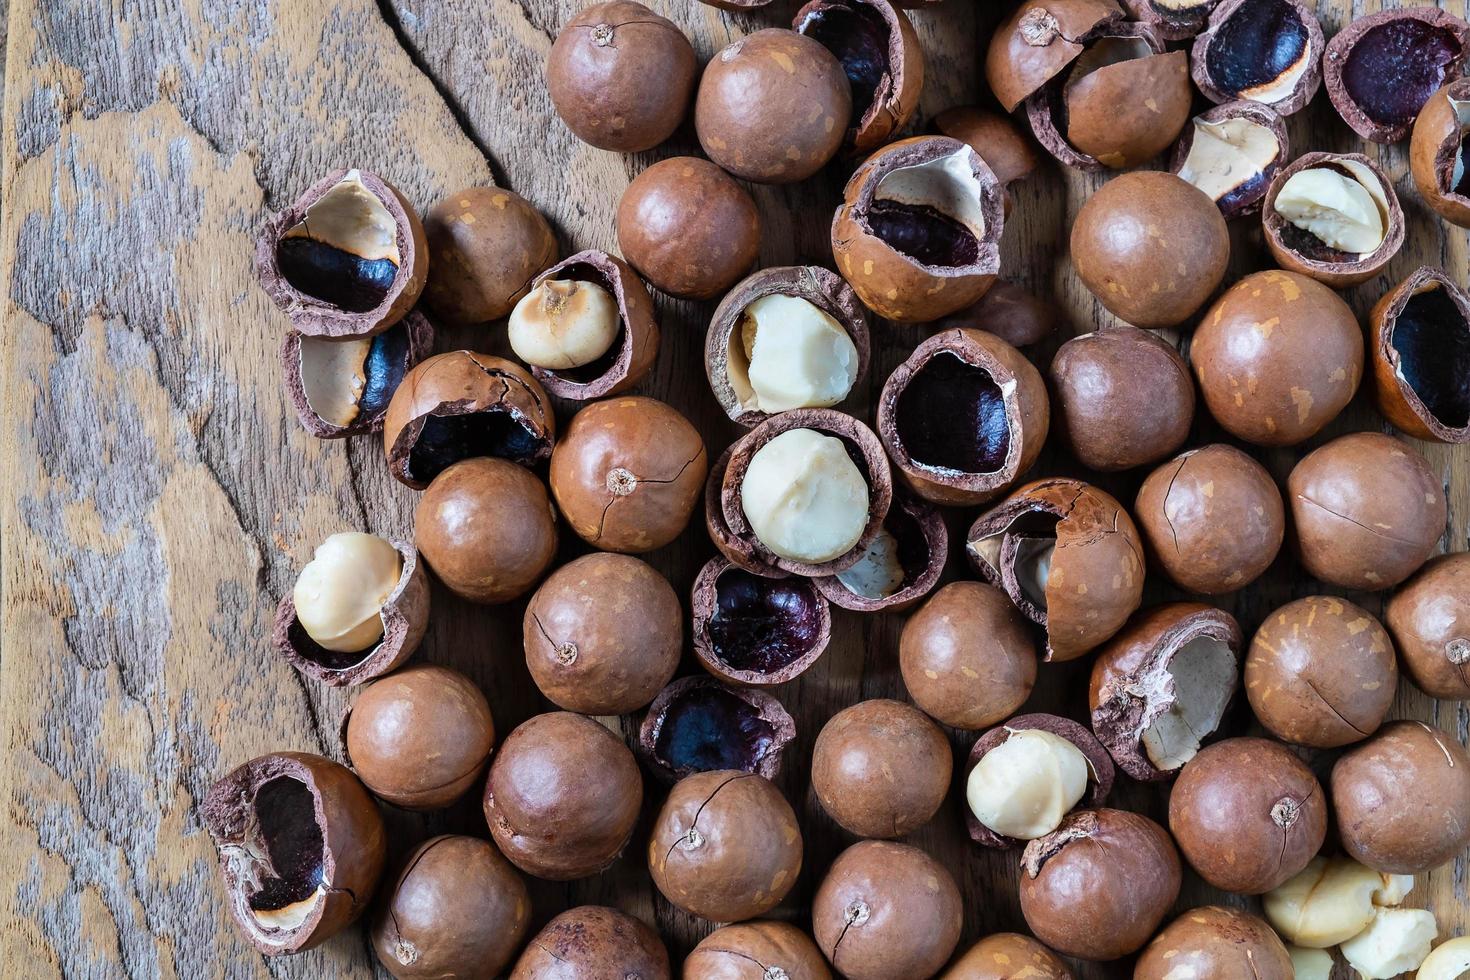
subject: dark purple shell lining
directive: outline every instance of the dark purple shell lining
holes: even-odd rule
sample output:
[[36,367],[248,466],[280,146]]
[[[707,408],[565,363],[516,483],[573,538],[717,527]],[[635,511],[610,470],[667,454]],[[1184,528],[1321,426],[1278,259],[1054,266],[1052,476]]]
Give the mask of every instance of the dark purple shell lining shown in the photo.
[[743,685],[775,685],[795,678],[819,658],[830,640],[831,618],[827,600],[809,579],[798,577],[775,578],[760,576],[718,557],[707,563],[697,577],[692,590],[692,611],[695,653],[708,671],[726,680]]
[[1222,103],[1242,98],[1245,90],[1260,87],[1282,76],[1305,56],[1305,68],[1286,97],[1270,104],[1282,116],[1290,115],[1308,104],[1322,80],[1321,56],[1326,43],[1315,13],[1299,0],[1225,0],[1211,13],[1208,29],[1196,38],[1190,54],[1192,75],[1201,92],[1213,102]]
[[1386,10],[1354,20],[1327,45],[1323,61],[1324,79],[1331,100],[1339,115],[1363,138],[1383,143],[1395,142],[1406,137],[1424,104],[1445,82],[1458,76],[1463,66],[1470,37],[1470,25],[1441,9],[1429,7]]
[[780,771],[783,750],[795,735],[794,721],[778,700],[760,689],[729,687],[710,677],[694,676],[675,680],[660,693],[649,708],[640,729],[638,747],[640,757],[657,776],[670,783],[696,772],[726,770],[753,772],[773,780]]
[[318,415],[310,403],[301,371],[302,347],[308,343],[333,343],[337,341],[307,337],[294,330],[288,332],[283,340],[281,352],[284,385],[302,426],[315,437],[323,439],[341,438],[381,431],[389,401],[404,375],[432,351],[435,332],[428,319],[415,309],[398,323],[372,338],[370,352],[365,363],[366,383],[358,401],[359,414],[347,426],[339,426]]

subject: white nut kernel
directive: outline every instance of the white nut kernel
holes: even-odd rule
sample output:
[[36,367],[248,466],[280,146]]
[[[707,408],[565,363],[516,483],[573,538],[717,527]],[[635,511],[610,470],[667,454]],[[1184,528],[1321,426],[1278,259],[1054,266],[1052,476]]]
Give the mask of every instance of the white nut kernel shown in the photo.
[[842,556],[858,543],[869,520],[870,488],[840,439],[804,427],[782,432],[755,452],[739,489],[742,508],[756,536],[772,552],[789,560],[816,564]]
[[1297,945],[1316,948],[1326,948],[1350,939],[1369,925],[1377,911],[1372,898],[1384,889],[1384,876],[1350,859],[1317,857],[1312,860],[1303,871],[1263,897],[1264,910],[1269,921],[1286,940]]
[[1373,902],[1376,906],[1387,907],[1400,905],[1414,886],[1415,880],[1412,875],[1396,874],[1383,874],[1383,886],[1373,894]]
[[292,595],[298,620],[312,640],[327,650],[348,653],[367,650],[383,636],[382,606],[399,581],[402,568],[401,555],[391,543],[372,534],[349,532],[331,535],[316,549],[313,559],[301,570]]
[[984,754],[970,773],[966,787],[966,801],[977,819],[995,833],[1020,840],[1036,839],[1054,831],[1085,794],[1090,769],[1086,757],[1073,743],[1050,732],[1032,729],[1013,730],[1005,741]]
[[1470,936],[1462,936],[1448,940],[1433,950],[1421,964],[1416,975],[1416,980],[1461,980],[1470,974]]
[[836,404],[848,395],[857,378],[858,354],[854,342],[838,321],[804,298],[775,294],[761,297],[745,308],[739,322],[739,348],[732,336],[731,380],[744,408],[773,414],[798,408],[824,407]]
[[1379,908],[1368,928],[1339,946],[1343,955],[1365,980],[1385,980],[1416,969],[1428,955],[1438,929],[1433,913],[1419,909]]
[[858,596],[871,599],[884,599],[897,593],[903,586],[906,574],[899,556],[899,542],[886,528],[880,530],[868,546],[860,560],[850,568],[838,574],[837,579],[848,591]]
[[1275,209],[1291,224],[1314,235],[1331,248],[1354,254],[1369,254],[1379,248],[1386,235],[1384,216],[1368,189],[1359,182],[1334,170],[1325,168],[1311,168],[1294,173],[1282,187],[1275,200]]
[[545,280],[521,299],[511,313],[508,324],[509,341],[516,356],[529,365],[549,370],[563,370],[584,366],[598,359],[610,349],[617,338],[620,316],[616,301],[609,291],[595,283],[577,280]]
[[1322,949],[1308,948],[1288,944],[1287,948],[1293,968],[1295,980],[1331,980],[1334,964],[1331,954]]

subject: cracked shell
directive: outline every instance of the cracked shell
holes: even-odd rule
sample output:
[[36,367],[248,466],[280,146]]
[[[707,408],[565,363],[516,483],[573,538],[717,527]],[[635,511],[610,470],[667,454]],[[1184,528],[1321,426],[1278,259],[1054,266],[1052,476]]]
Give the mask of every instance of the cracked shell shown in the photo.
[[1024,615],[1047,632],[1046,660],[1059,662],[1078,658],[1113,636],[1140,604],[1144,577],[1143,548],[1132,519],[1113,497],[1076,479],[1053,478],[1027,484],[975,520],[968,534],[967,551],[971,566],[987,581],[1003,589]]
[[940,980],[1072,980],[1073,976],[1066,964],[1049,949],[1030,937],[1016,933],[996,933],[983,938],[957,959],[942,976]]
[[684,531],[706,476],[707,458],[702,438],[685,417],[667,404],[645,397],[622,397],[587,405],[573,419],[551,457],[550,488],[563,515],[581,539],[601,550],[629,553],[646,553],[667,544]]
[[384,827],[376,805],[359,780],[347,768],[318,755],[284,751],[252,759],[213,784],[201,805],[200,816],[217,849],[231,917],[248,942],[263,954],[271,956],[308,950],[342,931],[368,907],[385,861]]
[[811,579],[797,576],[775,578],[754,574],[718,556],[701,568],[692,588],[693,647],[702,666],[714,676],[737,685],[772,686],[794,679],[815,663],[830,642],[831,622],[830,605]]
[[936,508],[907,494],[896,494],[879,532],[857,564],[835,575],[812,578],[818,591],[834,605],[857,612],[903,611],[917,603],[935,587],[947,562],[949,542],[947,529],[942,516]]
[[529,289],[535,276],[557,260],[558,246],[553,231],[543,215],[521,196],[499,187],[471,187],[449,195],[429,212],[424,226],[433,260],[424,298],[429,307],[441,318],[460,324],[481,323],[507,316]]
[[1418,687],[1432,697],[1449,700],[1470,700],[1470,616],[1470,555],[1458,553],[1432,559],[1394,594],[1385,608],[1385,620],[1407,672]]
[[824,811],[843,829],[859,837],[892,838],[904,836],[930,821],[948,794],[953,764],[948,738],[923,712],[907,704],[889,699],[871,699],[851,705],[831,717],[818,734],[812,754],[811,785]]
[[1217,104],[1246,98],[1269,105],[1284,117],[1292,114],[1310,103],[1322,80],[1321,61],[1325,45],[1321,26],[1313,10],[1299,0],[1224,0],[1211,13],[1207,29],[1196,37],[1190,52],[1192,76],[1201,93]]
[[1381,413],[1400,430],[1416,438],[1452,443],[1470,443],[1470,386],[1463,380],[1470,376],[1470,297],[1442,270],[1422,266],[1377,301],[1370,315],[1370,343],[1375,386],[1375,401]]
[[695,675],[674,680],[654,699],[640,727],[637,751],[646,766],[661,780],[671,783],[695,773],[722,770],[752,772],[772,780],[780,773],[784,748],[795,737],[795,722],[777,699],[760,689],[727,685],[709,676]]
[[523,367],[503,358],[462,350],[432,356],[409,371],[390,400],[383,428],[384,448],[390,474],[406,485],[421,491],[452,464],[473,457],[495,457],[530,466],[550,456],[555,436],[555,417],[542,387]]
[[791,29],[818,41],[838,58],[851,84],[852,113],[843,142],[854,152],[866,153],[889,141],[893,135],[906,127],[916,111],[924,79],[923,49],[907,15],[887,0],[810,0],[795,15]]
[[1215,977],[1250,977],[1254,980],[1294,980],[1296,975],[1286,946],[1266,921],[1255,915],[1238,909],[1219,906],[1207,906],[1192,909],[1182,914],[1160,932],[1141,955],[1134,972],[1134,980],[1162,980],[1182,976]]
[[434,330],[427,319],[413,310],[402,321],[372,337],[337,340],[307,336],[293,330],[287,333],[281,348],[284,387],[303,428],[319,439],[334,439],[380,431],[391,398],[406,374],[428,355],[433,346]]
[[[1392,183],[1378,164],[1362,154],[1343,154],[1312,152],[1303,155],[1279,170],[1269,185],[1262,207],[1263,228],[1267,245],[1274,259],[1283,269],[1309,276],[1337,290],[1365,282],[1383,270],[1399,251],[1405,239],[1405,217]],[[1377,248],[1367,253],[1350,253],[1335,249],[1313,233],[1294,226],[1275,207],[1284,184],[1295,175],[1309,169],[1327,169],[1341,174],[1360,184],[1376,204],[1385,234]]]
[[1214,201],[1224,217],[1230,219],[1259,212],[1269,185],[1289,154],[1289,142],[1283,118],[1268,105],[1247,100],[1238,100],[1219,105],[1193,118],[1184,129],[1171,157],[1170,171],[1197,187]]
[[674,786],[656,819],[648,844],[648,865],[654,883],[664,897],[679,909],[715,922],[734,922],[761,915],[778,905],[796,882],[803,860],[803,840],[794,811],[779,790],[763,776],[737,771],[713,771],[689,775]]
[[1261,738],[1231,738],[1206,747],[1185,765],[1174,785],[1169,801],[1169,827],[1187,861],[1208,883],[1223,890],[1243,894],[1262,894],[1275,888],[1303,870],[1320,849],[1326,834],[1327,810],[1324,791],[1309,768],[1284,745]]
[[1303,567],[1318,579],[1343,587],[1371,591],[1395,587],[1419,568],[1433,553],[1446,526],[1447,507],[1443,485],[1425,458],[1406,443],[1381,433],[1360,432],[1339,437],[1307,455],[1292,469],[1287,485],[1293,528],[1293,542]]
[[992,34],[985,60],[986,79],[993,93],[1007,113],[1012,112],[1080,56],[1087,40],[1124,19],[1123,11],[1111,0],[1026,0]]
[[1416,186],[1426,204],[1447,221],[1461,227],[1470,227],[1470,181],[1465,180],[1465,146],[1470,135],[1470,79],[1460,78],[1450,82],[1433,95],[1420,111],[1413,128],[1410,149],[1410,168]]
[[1132,18],[1148,25],[1165,41],[1175,41],[1192,39],[1204,29],[1211,13],[1221,0],[1122,0],[1123,5]]
[[657,933],[640,919],[613,908],[583,904],[555,916],[530,942],[509,975],[509,980],[601,980],[608,977],[623,980],[671,980],[672,974],[667,950]]
[[903,843],[867,840],[856,843],[837,856],[817,890],[812,907],[813,931],[819,948],[836,970],[849,980],[887,980],[894,977],[929,978],[939,971],[955,950],[962,928],[963,900],[950,870],[919,848]]
[[798,927],[783,922],[763,920],[730,925],[717,929],[702,940],[689,955],[684,964],[684,980],[761,980],[778,975],[786,980],[830,980],[831,974],[821,953],[811,938]]

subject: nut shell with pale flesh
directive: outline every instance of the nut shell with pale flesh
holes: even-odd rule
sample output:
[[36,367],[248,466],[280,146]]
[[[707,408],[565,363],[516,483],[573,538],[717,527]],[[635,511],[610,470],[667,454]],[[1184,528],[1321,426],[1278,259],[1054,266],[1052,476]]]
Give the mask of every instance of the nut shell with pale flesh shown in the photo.
[[1246,911],[1220,906],[1204,906],[1183,913],[1159,933],[1141,955],[1134,971],[1134,980],[1169,980],[1181,977],[1250,977],[1254,980],[1294,980],[1295,972],[1287,948],[1266,921]]
[[983,938],[953,962],[940,980],[1072,980],[1073,976],[1065,963],[1048,948],[1030,937],[1016,933],[996,933]]
[[[1269,186],[1261,208],[1266,243],[1272,256],[1283,269],[1308,276],[1336,289],[1360,284],[1382,271],[1398,252],[1405,241],[1405,216],[1391,181],[1377,163],[1362,154],[1313,152],[1302,155],[1279,170]],[[1277,206],[1287,182],[1300,173],[1323,170],[1342,176],[1351,185],[1360,186],[1377,213],[1376,220],[1383,232],[1376,247],[1361,253],[1340,249],[1306,228],[1298,227]]]
[[435,332],[427,318],[413,310],[397,323],[377,336],[342,340],[306,336],[294,330],[287,332],[280,351],[284,386],[302,427],[319,439],[334,439],[380,431],[391,398],[407,373],[431,353]]
[[1431,559],[1418,573],[1400,587],[1386,605],[1385,619],[1406,671],[1417,686],[1432,697],[1449,700],[1470,700],[1470,623],[1470,554],[1456,553]]
[[1144,577],[1143,547],[1132,519],[1112,496],[1078,480],[1052,478],[1027,484],[978,518],[969,530],[967,550],[971,564],[985,580],[1002,588],[1025,616],[1046,630],[1046,660],[1064,661],[1078,658],[1113,636],[1140,604]]
[[932,131],[970,145],[990,167],[1003,187],[1025,178],[1035,171],[1039,161],[1032,145],[1010,117],[975,106],[965,105],[952,107],[936,114],[931,123]]
[[1326,43],[1314,10],[1298,0],[1224,0],[1211,13],[1207,29],[1195,38],[1191,51],[1191,72],[1196,85],[1206,97],[1217,104],[1245,98],[1267,104],[1285,117],[1308,105],[1322,81],[1321,59]]
[[1227,219],[1258,213],[1270,183],[1288,157],[1290,145],[1284,119],[1268,105],[1248,100],[1236,100],[1219,105],[1193,118],[1183,130],[1171,158],[1170,170],[1209,196]]
[[1423,201],[1442,218],[1460,227],[1470,227],[1470,181],[1465,181],[1465,148],[1470,129],[1470,79],[1460,78],[1451,81],[1434,94],[1422,108],[1413,127],[1410,148],[1410,170]]
[[693,675],[674,680],[654,699],[640,727],[637,749],[646,766],[660,779],[670,784],[698,772],[735,770],[754,773],[775,780],[781,769],[784,749],[796,735],[792,717],[775,697],[758,688],[732,686],[706,675]]
[[858,562],[836,575],[822,576],[811,579],[817,590],[833,604],[856,612],[903,611],[918,603],[936,586],[947,561],[949,544],[948,531],[942,516],[936,508],[912,495],[896,494],[879,532]]
[[470,187],[448,195],[425,215],[425,232],[432,261],[423,297],[435,315],[458,324],[482,323],[506,316],[530,287],[536,275],[555,262],[559,253],[556,237],[545,217],[530,203],[513,192],[497,187]]
[[671,980],[672,976],[668,952],[658,933],[640,919],[614,908],[582,904],[554,917],[527,945],[509,976],[509,980],[598,980],[605,977],[614,980]]
[[690,953],[684,964],[683,980],[765,980],[778,974],[788,980],[830,980],[831,974],[824,958],[812,939],[801,929],[788,923],[769,920],[759,920],[723,926],[706,936]]
[[1442,270],[1422,266],[1377,301],[1370,315],[1370,353],[1373,363],[1375,404],[1398,429],[1416,438],[1451,443],[1470,443],[1470,352],[1470,297]]

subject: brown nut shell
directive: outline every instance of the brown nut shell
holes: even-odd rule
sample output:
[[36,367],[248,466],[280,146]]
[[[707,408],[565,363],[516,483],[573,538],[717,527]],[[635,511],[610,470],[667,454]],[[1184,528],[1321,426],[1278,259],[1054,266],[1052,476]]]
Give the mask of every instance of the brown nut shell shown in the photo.
[[321,439],[334,439],[376,432],[382,428],[389,401],[406,374],[432,351],[435,332],[426,317],[413,310],[395,325],[372,337],[337,340],[306,336],[294,330],[287,332],[281,348],[284,387],[301,424],[312,435]]
[[495,731],[489,703],[474,682],[458,671],[432,664],[415,664],[381,678],[365,688],[341,720],[340,733],[344,758],[369,790],[385,801],[408,810],[437,810],[451,805],[481,779],[495,745]]
[[1442,270],[1422,266],[1377,301],[1369,317],[1372,332],[1370,343],[1375,385],[1375,401],[1380,411],[1400,430],[1416,438],[1452,443],[1470,443],[1470,390],[1463,381],[1470,369],[1470,297]]
[[1348,404],[1357,388],[1363,372],[1363,333],[1352,310],[1335,292],[1313,279],[1291,272],[1271,270],[1248,275],[1225,292],[1206,312],[1192,339],[1189,357],[1210,414],[1232,435],[1259,446],[1292,446],[1314,436]]
[[763,980],[776,975],[792,980],[830,980],[831,974],[821,953],[811,938],[799,928],[784,922],[761,920],[725,926],[706,936],[689,955],[684,964],[683,980]]
[[931,591],[938,582],[947,561],[949,544],[947,527],[937,508],[906,494],[897,494],[883,522],[883,530],[873,541],[859,562],[841,573],[811,579],[817,590],[833,604],[856,612],[903,611],[913,606]]
[[1289,116],[1310,103],[1322,81],[1321,59],[1326,45],[1321,27],[1314,10],[1300,0],[1222,0],[1210,15],[1207,29],[1195,38],[1190,54],[1192,77],[1202,94],[1217,104],[1247,98],[1268,104],[1282,116]]
[[929,822],[948,794],[953,763],[948,737],[922,712],[906,703],[885,699],[859,701],[832,716],[822,728],[813,747],[811,787],[825,812],[848,833],[867,838],[894,838],[904,836]]
[[777,906],[795,884],[803,859],[802,835],[793,809],[775,785],[760,775],[738,771],[709,771],[688,776],[675,785],[657,817],[648,845],[648,866],[655,885],[666,899],[682,910],[716,922],[733,922],[762,915]]
[[639,730],[638,755],[647,767],[668,784],[698,772],[733,770],[752,772],[772,780],[779,774],[785,747],[795,736],[794,720],[776,698],[760,689],[727,685],[710,676],[696,675],[673,680],[652,702]]
[[1410,149],[1410,168],[1416,186],[1425,203],[1445,220],[1461,227],[1470,227],[1470,186],[1462,178],[1465,137],[1470,124],[1470,79],[1461,78],[1451,81],[1431,97],[1420,112],[1413,127]]
[[[371,171],[344,168],[329,173],[266,224],[256,239],[255,272],[264,291],[290,319],[293,329],[307,336],[343,339],[377,335],[398,322],[413,308],[425,286],[429,263],[429,249],[419,217],[398,189]],[[315,237],[305,222],[315,213],[320,234],[340,239],[337,243]],[[348,241],[376,235],[379,241]],[[342,208],[346,216],[333,217]]]
[[905,622],[899,647],[900,668],[907,691],[918,706],[941,723],[964,730],[979,730],[1007,718],[1029,698],[1037,677],[1036,648],[1030,627],[1005,593],[982,582],[962,581],[945,585]]
[[866,376],[870,358],[870,333],[864,309],[845,280],[829,270],[818,266],[786,266],[761,269],[737,283],[721,301],[711,318],[706,335],[704,353],[706,371],[713,393],[728,417],[748,428],[766,420],[771,415],[755,407],[755,395],[749,381],[749,358],[740,334],[745,311],[751,304],[764,297],[774,295],[795,297],[806,301],[836,321],[848,335],[858,353],[854,389]]
[[560,708],[588,715],[621,715],[647,706],[674,675],[683,649],[682,608],[678,596],[666,579],[649,564],[630,556],[601,552],[577,558],[553,572],[534,594],[523,615],[523,643],[527,667],[539,691]]
[[425,221],[426,236],[433,260],[423,298],[432,310],[443,319],[462,324],[481,323],[507,316],[529,289],[535,276],[556,261],[558,250],[557,240],[547,220],[535,207],[515,193],[496,187],[471,187],[449,195],[429,212]]
[[[750,553],[758,564],[795,575],[813,577],[840,573],[858,563],[881,530],[893,497],[893,481],[888,459],[878,438],[869,428],[855,418],[831,409],[797,409],[771,417],[733,444],[729,461],[721,479],[720,516],[724,531]],[[812,564],[782,557],[770,550],[756,535],[744,513],[741,501],[741,484],[755,453],[778,435],[796,428],[806,428],[842,440],[869,488],[869,519],[860,538],[846,553],[828,561]]]
[[527,467],[550,457],[555,436],[555,417],[542,386],[522,366],[503,358],[462,350],[432,356],[408,372],[388,405],[383,428],[383,444],[390,474],[412,489],[423,490],[446,468],[464,459],[482,456],[504,458]]
[[1053,304],[1039,298],[1024,287],[1005,281],[997,281],[981,298],[970,305],[935,322],[936,329],[969,328],[985,331],[1018,348],[1029,347],[1052,337],[1064,316]]
[[977,106],[963,105],[949,108],[935,115],[929,127],[937,134],[956,139],[969,145],[991,169],[1002,186],[1028,177],[1040,162],[1031,143],[1011,118]]
[[1205,192],[1216,204],[1225,218],[1230,219],[1259,212],[1269,184],[1289,155],[1289,140],[1283,117],[1267,104],[1246,100],[1239,100],[1221,104],[1193,118],[1183,130],[1171,156],[1170,171]]
[[711,299],[722,294],[747,273],[758,257],[761,237],[761,219],[751,196],[730,176],[709,161],[693,157],[675,157],[651,165],[630,182],[619,201],[616,224],[619,246],[629,262],[659,290],[674,296],[695,299]]
[[1421,874],[1448,863],[1470,845],[1470,753],[1449,734],[1418,721],[1395,721],[1384,726],[1374,737],[1344,754],[1333,767],[1330,783],[1334,813],[1342,845],[1351,857],[1383,874]]
[[699,2],[718,8],[737,12],[746,11],[752,11],[770,4],[770,0],[699,0]]
[[815,894],[812,910],[813,931],[818,945],[830,963],[848,980],[886,980],[897,977],[925,980],[939,971],[955,950],[962,928],[963,900],[950,870],[919,848],[897,842],[868,840],[856,843],[837,856]]
[[1470,700],[1470,622],[1470,554],[1456,553],[1433,558],[1395,593],[1386,605],[1384,618],[1407,673],[1417,686],[1432,697],[1448,700]]
[[1159,933],[1141,955],[1134,971],[1134,980],[1161,980],[1182,976],[1215,977],[1251,977],[1255,980],[1294,980],[1295,974],[1291,958],[1283,942],[1264,919],[1242,910],[1220,906],[1204,906],[1183,913]]
[[1065,963],[1048,948],[1030,937],[1016,933],[996,933],[983,938],[953,962],[947,971],[941,975],[941,980],[1073,980],[1073,975]]
[[359,684],[390,672],[408,660],[417,649],[426,631],[430,607],[430,586],[417,551],[411,543],[394,541],[403,562],[399,580],[384,602],[380,612],[384,628],[383,637],[370,650],[353,653],[341,653],[324,649],[308,635],[297,617],[293,592],[287,592],[279,602],[270,640],[276,651],[300,672],[330,686],[337,687]]
[[1239,625],[1229,613],[1203,604],[1182,602],[1154,606],[1135,615],[1124,629],[1099,651],[1091,673],[1089,695],[1092,729],[1124,773],[1140,781],[1164,780],[1173,776],[1198,753],[1201,741],[1216,732],[1238,685],[1238,666],[1243,639]]
[[1413,7],[1385,10],[1352,19],[1327,45],[1322,60],[1323,80],[1333,106],[1344,121],[1362,138],[1379,143],[1395,143],[1407,137],[1422,107],[1437,90],[1462,74],[1470,37],[1470,23],[1436,7]]
[[[1287,270],[1309,276],[1337,290],[1362,283],[1381,272],[1399,251],[1405,239],[1405,218],[1392,183],[1378,164],[1362,154],[1343,154],[1312,152],[1303,155],[1279,170],[1269,185],[1262,207],[1263,228],[1267,245],[1278,265]],[[1365,254],[1346,253],[1330,247],[1316,236],[1293,225],[1275,208],[1277,196],[1287,180],[1301,171],[1318,168],[1337,170],[1360,182],[1377,203],[1384,219],[1385,238],[1375,250]]]
[[1211,13],[1221,0],[1122,0],[1122,4],[1131,17],[1148,25],[1165,41],[1174,41],[1192,39],[1204,29]]
[[466,836],[440,835],[422,843],[406,857],[391,890],[377,911],[369,939],[380,964],[397,980],[430,980],[441,977],[499,973],[514,957],[529,928],[531,902],[523,879],[490,842]]
[[692,587],[693,648],[702,666],[714,676],[736,685],[771,686],[794,679],[815,663],[830,642],[831,618],[829,603],[811,579],[796,576],[774,578],[750,572],[719,556],[704,564]]
[[583,540],[601,550],[641,554],[666,545],[683,531],[698,500],[707,467],[706,449],[698,432],[680,412],[652,398],[627,396],[586,405],[573,419],[551,458],[550,486],[557,503],[570,526]]
[[1266,729],[1284,741],[1316,748],[1334,748],[1366,739],[1380,726],[1392,706],[1398,678],[1394,647],[1387,632],[1369,611],[1334,596],[1311,596],[1291,602],[1267,616],[1252,641],[1244,669],[1245,691],[1257,718]]
[[[1046,629],[1046,660],[1059,662],[1078,658],[1115,634],[1140,604],[1144,577],[1143,547],[1132,519],[1112,496],[1078,480],[1054,478],[1028,483],[977,519],[968,533],[967,553],[972,566],[987,581],[1003,589],[1026,617]],[[1041,559],[1050,550],[1049,571],[1044,583],[1036,581]]]
[[685,117],[692,99],[698,66],[692,44],[675,24],[634,0],[612,0],[584,8],[560,29],[546,63],[546,89],[557,113],[579,139],[601,149],[626,153],[648,151],[671,136]]
[[1315,577],[1341,587],[1371,591],[1395,587],[1416,571],[1435,550],[1446,526],[1447,508],[1443,484],[1423,456],[1402,441],[1380,433],[1362,432],[1339,437],[1305,456],[1291,472],[1287,485],[1295,548],[1304,567]]
[[1178,586],[1194,593],[1213,595],[1239,590],[1257,579],[1275,561],[1285,535],[1285,506],[1275,481],[1262,465],[1236,448],[1218,443],[1185,452],[1152,472],[1141,486],[1135,504],[1134,516],[1156,562]]
[[1185,765],[1174,785],[1169,801],[1169,827],[1186,860],[1208,883],[1223,890],[1244,894],[1264,894],[1301,872],[1321,848],[1326,832],[1327,806],[1321,786],[1308,767],[1282,744],[1261,738],[1230,738],[1206,747]]
[[510,980],[670,980],[672,976],[668,951],[655,931],[641,920],[616,909],[602,906],[585,905],[572,908],[554,917],[529,943],[509,976]]
[[791,29],[820,42],[838,58],[851,83],[852,111],[844,141],[849,149],[864,154],[884,144],[907,126],[918,106],[924,79],[923,49],[907,15],[887,0],[810,0],[795,15]]
[[1194,382],[1187,363],[1174,347],[1151,332],[1121,324],[1078,336],[1061,345],[1048,370],[1055,419],[1063,444],[1088,468],[1103,471],[1118,471],[1163,460],[1184,444],[1192,424],[1195,405]]
[[[735,176],[760,183],[792,183],[816,174],[840,149],[853,111],[853,89],[841,63],[822,43],[797,32],[770,27],[735,40],[712,57],[704,69],[695,103],[695,128],[701,146],[712,161]],[[751,106],[763,107],[752,113]]]
[[886,381],[879,398],[877,428],[885,449],[908,488],[924,499],[943,505],[971,505],[984,502],[1002,493],[1035,463],[1045,442],[1050,422],[1050,405],[1043,377],[1025,356],[997,336],[978,330],[961,328],[938,333],[921,342]]
[[831,236],[836,266],[866,306],[882,317],[905,322],[928,322],[959,310],[978,300],[993,284],[1000,265],[999,242],[1005,225],[1002,187],[986,163],[969,145],[945,136],[921,136],[897,141],[872,154],[853,174],[846,184],[843,202],[834,215]]
[[1217,206],[1205,193],[1171,173],[1137,171],[1120,175],[1104,184],[1083,204],[1072,227],[1070,246],[1077,275],[1104,307],[1119,318],[1140,328],[1171,327],[1191,318],[1208,299],[1224,277],[1230,254],[1229,230]]
[[[962,797],[970,775],[984,756],[1007,741],[1014,734],[1024,731],[1042,731],[1062,738],[1077,748],[1087,760],[1088,770],[1087,790],[1075,808],[1095,808],[1101,805],[1110,793],[1115,777],[1115,768],[1106,748],[1087,728],[1070,719],[1046,713],[1034,713],[1013,716],[1000,725],[985,732],[972,746],[960,785]],[[1026,842],[1000,834],[978,820],[966,801],[963,805],[967,830],[972,840],[986,848],[1007,849],[1025,846]]]
[[1124,13],[1113,0],[1025,0],[992,34],[985,60],[985,73],[989,87],[1006,112],[1010,113],[1078,58],[1090,37],[1104,32],[1123,20]]
[[615,299],[619,313],[619,331],[610,349],[590,364],[577,368],[555,370],[532,366],[531,373],[549,394],[573,401],[585,401],[621,393],[639,384],[651,370],[659,350],[660,332],[652,300],[642,281],[622,259],[602,251],[588,250],[571,256],[536,277],[532,287],[546,281],[577,280],[591,282],[608,291]]
[[1131,812],[1104,808],[1072,812],[1051,835],[1028,842],[1021,861],[1020,902],[1023,915],[1034,936],[1060,953],[1088,960],[1112,960],[1133,952],[1146,944],[1178,896],[1182,875],[1178,853],[1167,832],[1153,820]]
[[[264,955],[280,955],[312,948],[340,932],[367,908],[385,864],[385,831],[376,805],[358,779],[348,769],[323,757],[307,753],[281,752],[255,758],[213,783],[200,808],[200,818],[218,850],[230,915],[247,941]],[[298,846],[276,848],[280,853],[273,856],[271,844],[287,840]]]
[[633,836],[643,797],[642,778],[633,755],[617,735],[592,719],[568,711],[536,715],[513,730],[496,752],[484,791],[483,808],[492,838],[510,861],[526,873],[549,880],[569,880],[601,873],[617,859]]

